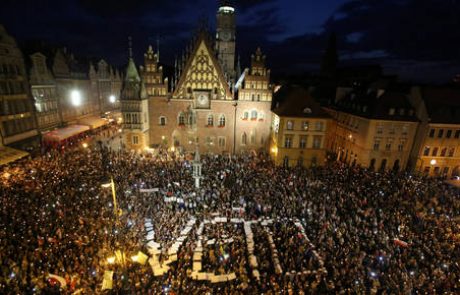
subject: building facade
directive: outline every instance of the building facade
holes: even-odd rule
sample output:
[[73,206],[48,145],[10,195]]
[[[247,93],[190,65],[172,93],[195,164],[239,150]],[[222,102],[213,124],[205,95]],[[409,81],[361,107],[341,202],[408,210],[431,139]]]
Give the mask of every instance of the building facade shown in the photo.
[[18,47],[14,38],[10,36],[2,25],[0,25],[0,130],[2,138],[2,145],[15,147],[20,149],[24,149],[39,145],[37,125],[33,100],[30,92],[24,60],[21,50]]
[[89,78],[91,82],[91,86],[92,92],[98,102],[98,108],[101,113],[114,112],[118,112],[120,109],[120,99],[121,83],[121,79],[120,75],[118,71],[113,69],[105,60],[101,59],[97,64],[97,69],[91,62],[89,70]]
[[[175,63],[174,77],[169,81],[164,77],[158,50],[154,52],[152,46],[147,49],[144,60],[145,64],[140,71],[148,97],[149,136],[145,136],[144,146],[134,144],[132,140],[126,144],[138,150],[149,148],[162,148],[176,151],[193,152],[198,144],[201,153],[236,153],[252,150],[258,151],[268,149],[271,117],[270,107],[272,98],[270,81],[270,71],[265,68],[265,57],[259,48],[252,58],[251,67],[245,73],[238,83],[239,87],[235,87],[235,9],[225,0],[218,9],[216,40],[204,29],[200,30],[182,56]],[[126,129],[124,133],[131,133],[131,129]],[[126,136],[128,141],[133,137]],[[122,107],[123,113],[127,109]]]
[[41,132],[53,129],[59,127],[62,123],[60,116],[59,99],[57,95],[55,80],[47,65],[47,57],[43,54],[38,52],[30,55],[31,65],[29,73],[29,79],[33,98],[34,98],[37,117],[38,127]]
[[149,128],[150,126],[148,113],[149,109],[147,93],[144,82],[141,78],[134,62],[132,58],[130,58],[128,64],[125,78],[121,95],[121,108],[123,123],[122,127],[123,131],[122,135],[123,139],[123,143],[129,150],[141,150],[148,146],[149,140]]
[[415,138],[414,147],[412,153],[412,169],[421,173],[432,176],[440,176],[449,177],[460,176],[460,90],[455,88],[441,87],[413,87],[411,94],[412,103],[417,107],[417,115],[420,120],[420,125]]
[[292,167],[298,166],[309,167],[325,164],[327,153],[326,145],[327,135],[332,125],[332,119],[310,95],[308,91],[304,88],[299,86],[284,86],[276,92],[275,97],[277,104],[273,111],[270,155],[277,166]]
[[325,108],[334,119],[334,126],[328,134],[328,148],[337,160],[353,165],[359,165],[374,170],[386,170],[391,169],[396,171],[405,170],[408,165],[412,147],[419,122],[415,115],[415,110],[409,100],[409,94],[402,91],[396,91],[385,89],[380,89],[371,86],[363,88],[350,90],[347,94],[337,100],[333,106]]

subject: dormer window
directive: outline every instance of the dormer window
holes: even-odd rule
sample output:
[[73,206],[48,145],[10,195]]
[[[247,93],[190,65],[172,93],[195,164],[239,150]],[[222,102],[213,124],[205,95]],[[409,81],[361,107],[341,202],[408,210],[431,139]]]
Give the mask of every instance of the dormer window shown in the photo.
[[395,114],[395,109],[394,108],[390,108],[389,111],[389,115],[391,116]]
[[304,107],[303,113],[306,114],[311,114],[312,112],[311,108],[307,108],[309,107],[305,108]]

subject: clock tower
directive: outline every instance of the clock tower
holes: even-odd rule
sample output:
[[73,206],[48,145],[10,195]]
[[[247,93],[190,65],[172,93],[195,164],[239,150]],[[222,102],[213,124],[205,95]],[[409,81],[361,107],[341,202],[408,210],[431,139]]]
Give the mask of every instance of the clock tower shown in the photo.
[[235,72],[235,50],[236,30],[236,26],[235,9],[230,0],[221,0],[220,3],[217,14],[216,44],[216,50],[218,54],[218,58],[223,69],[226,74],[228,79],[234,81],[236,73]]

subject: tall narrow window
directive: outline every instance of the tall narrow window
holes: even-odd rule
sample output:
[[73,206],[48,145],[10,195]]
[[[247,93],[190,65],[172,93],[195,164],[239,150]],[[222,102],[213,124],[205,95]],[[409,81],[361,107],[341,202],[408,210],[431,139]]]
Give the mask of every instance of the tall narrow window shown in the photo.
[[214,120],[213,115],[208,115],[207,122],[207,126],[208,126],[212,127],[214,124]]
[[178,124],[182,126],[183,125],[185,125],[185,117],[183,113],[180,113],[178,117]]
[[221,115],[219,121],[219,126],[221,127],[225,127],[226,123],[226,119],[224,115]]
[[244,133],[242,135],[242,144],[245,145],[247,144],[247,135],[248,134]]

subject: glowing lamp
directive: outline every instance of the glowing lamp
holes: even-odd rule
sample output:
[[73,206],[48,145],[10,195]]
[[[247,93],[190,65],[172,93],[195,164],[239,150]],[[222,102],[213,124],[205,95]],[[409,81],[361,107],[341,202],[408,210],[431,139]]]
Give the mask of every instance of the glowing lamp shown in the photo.
[[116,101],[116,97],[113,95],[112,94],[109,98],[109,102],[111,103],[115,103]]
[[431,165],[436,165],[437,161],[434,159],[433,158],[430,162]]
[[83,148],[86,148],[84,149],[88,148],[88,144],[87,143],[84,143],[82,144]]
[[72,90],[70,96],[72,105],[77,107],[81,105],[82,103],[81,93],[77,90]]
[[115,260],[115,257],[109,257],[108,259],[107,257],[107,262],[110,264],[114,264]]

